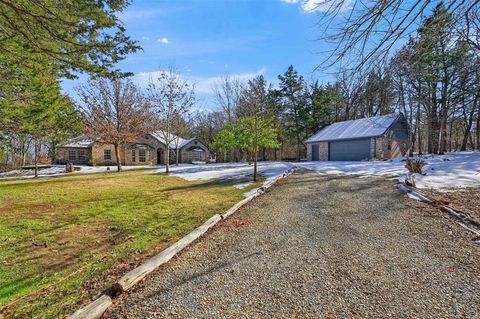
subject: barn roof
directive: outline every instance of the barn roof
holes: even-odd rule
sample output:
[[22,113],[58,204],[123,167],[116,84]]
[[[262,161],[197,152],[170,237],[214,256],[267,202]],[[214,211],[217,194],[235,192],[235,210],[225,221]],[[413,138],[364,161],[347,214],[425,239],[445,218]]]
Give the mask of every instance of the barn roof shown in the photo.
[[395,114],[390,114],[388,115],[378,116],[367,118],[338,122],[325,127],[306,140],[307,143],[329,141],[376,137],[384,135],[386,132],[399,116]]

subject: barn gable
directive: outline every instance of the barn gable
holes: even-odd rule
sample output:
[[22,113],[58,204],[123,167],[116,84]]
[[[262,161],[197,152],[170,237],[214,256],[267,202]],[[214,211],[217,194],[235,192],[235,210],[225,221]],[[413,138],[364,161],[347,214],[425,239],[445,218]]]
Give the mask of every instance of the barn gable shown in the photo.
[[374,159],[385,159],[405,155],[408,149],[409,144],[408,125],[403,115],[391,114],[387,115],[348,121],[338,122],[328,126],[322,129],[307,139],[307,160],[324,160],[349,161]]

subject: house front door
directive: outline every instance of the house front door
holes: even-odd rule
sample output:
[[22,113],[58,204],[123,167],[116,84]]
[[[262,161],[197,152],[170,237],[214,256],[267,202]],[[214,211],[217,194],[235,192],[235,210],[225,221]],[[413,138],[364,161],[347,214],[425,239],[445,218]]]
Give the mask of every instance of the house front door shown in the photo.
[[158,150],[157,148],[157,165],[163,165],[164,163],[164,153],[163,149],[159,148]]

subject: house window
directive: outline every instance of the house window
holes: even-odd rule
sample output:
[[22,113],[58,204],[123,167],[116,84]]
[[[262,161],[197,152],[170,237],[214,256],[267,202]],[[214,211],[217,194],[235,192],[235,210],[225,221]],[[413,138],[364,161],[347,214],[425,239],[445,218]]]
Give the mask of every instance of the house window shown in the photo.
[[104,152],[104,160],[111,160],[112,158],[112,153],[110,149],[105,149]]
[[139,148],[139,162],[145,162],[146,160],[146,149],[141,148],[140,150]]
[[132,149],[131,152],[131,156],[132,162],[135,162],[136,160],[136,154],[135,149]]
[[76,159],[76,151],[74,150],[69,150],[69,160],[71,161],[75,161]]
[[85,150],[78,150],[78,160],[81,161],[85,161],[86,159],[86,154]]

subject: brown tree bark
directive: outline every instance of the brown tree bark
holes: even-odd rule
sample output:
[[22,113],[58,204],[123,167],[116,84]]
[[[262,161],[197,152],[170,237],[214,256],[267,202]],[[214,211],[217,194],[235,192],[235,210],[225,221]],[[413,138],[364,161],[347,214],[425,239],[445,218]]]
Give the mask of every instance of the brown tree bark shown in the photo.
[[121,172],[122,168],[120,152],[120,148],[118,143],[114,144],[115,155],[117,164],[117,172]]

